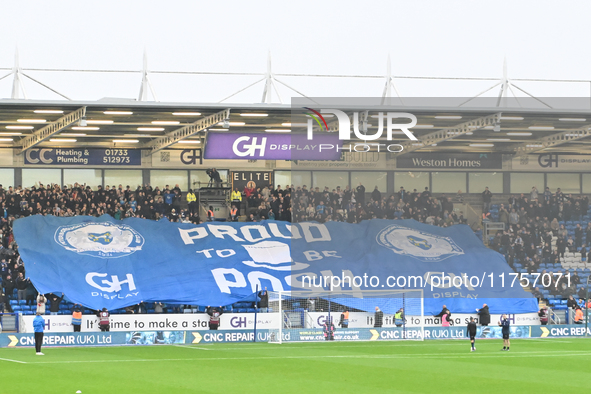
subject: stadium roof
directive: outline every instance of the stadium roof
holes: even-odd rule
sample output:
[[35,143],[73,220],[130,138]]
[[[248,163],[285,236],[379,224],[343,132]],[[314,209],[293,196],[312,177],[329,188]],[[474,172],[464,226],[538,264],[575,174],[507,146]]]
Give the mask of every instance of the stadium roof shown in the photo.
[[[235,132],[289,132],[292,121],[292,106],[284,104],[169,103],[111,99],[88,102],[16,100],[0,100],[0,147],[27,149],[37,146],[46,147],[104,147],[157,149],[167,148],[186,148],[188,144],[202,144],[206,130],[224,132],[223,121],[228,118],[230,125],[229,130]],[[412,143],[402,135],[397,142],[408,144],[408,151],[435,152],[493,151],[507,153],[553,152],[591,153],[591,112],[587,98],[584,105],[538,106],[538,108],[496,107],[489,99],[487,106],[426,105],[418,99],[411,101],[405,99],[404,105],[399,104],[388,107],[401,112],[409,112],[417,116],[417,127],[411,129],[420,141]],[[369,116],[368,134],[373,134],[377,128],[377,120]]]

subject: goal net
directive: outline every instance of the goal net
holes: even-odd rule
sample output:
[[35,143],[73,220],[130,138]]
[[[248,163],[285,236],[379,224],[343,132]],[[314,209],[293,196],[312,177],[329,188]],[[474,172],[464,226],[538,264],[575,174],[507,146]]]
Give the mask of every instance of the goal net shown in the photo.
[[268,331],[268,343],[328,341],[400,340],[424,340],[424,315],[423,290],[393,290],[313,291],[269,292],[269,308],[280,315],[274,321],[274,327]]

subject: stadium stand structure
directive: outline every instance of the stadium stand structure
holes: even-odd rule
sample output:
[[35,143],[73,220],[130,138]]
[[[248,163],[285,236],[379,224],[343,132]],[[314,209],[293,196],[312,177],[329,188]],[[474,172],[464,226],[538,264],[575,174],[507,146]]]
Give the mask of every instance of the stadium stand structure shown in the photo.
[[[505,255],[509,266],[532,282],[536,274],[550,273],[551,286],[529,287],[535,297],[550,304],[556,309],[566,309],[568,295],[586,299],[586,283],[591,273],[586,257],[590,251],[591,239],[591,210],[586,196],[565,195],[558,190],[541,197],[537,207],[523,195],[511,199],[508,204],[524,212],[514,224],[504,204],[491,204],[490,216],[473,225],[473,230],[482,239],[481,225],[489,221],[505,223],[507,228],[486,239],[490,247]],[[18,217],[38,214],[63,216],[86,215],[97,216],[108,214],[117,219],[129,217],[199,223],[201,219],[197,210],[190,211],[179,187],[161,189],[149,186],[138,187],[134,190],[126,186],[99,187],[95,190],[77,183],[67,186],[37,184],[28,188],[15,187],[0,188],[2,203],[2,248],[0,252],[3,288],[7,295],[6,310],[30,315],[35,313],[35,290],[32,284],[27,284],[27,299],[17,301],[17,288],[10,284],[9,274],[14,280],[21,273],[26,274],[25,263],[20,259],[12,231],[12,223]],[[394,219],[412,219],[429,224],[446,227],[467,222],[454,208],[454,198],[443,195],[434,196],[428,191],[407,193],[405,199],[396,194],[386,196],[375,190],[370,194],[348,186],[331,190],[292,185],[286,188],[274,187],[259,189],[242,203],[246,213],[242,220],[253,221],[268,219],[295,221],[347,221],[353,223],[376,218]],[[226,312],[255,312],[255,301],[245,301],[223,307]],[[156,313],[156,305],[138,304],[111,313]],[[205,306],[170,305],[161,312],[177,312],[205,313]],[[73,305],[66,300],[60,306],[58,314],[69,314]],[[554,272],[570,273],[571,281],[555,280]],[[93,313],[86,308],[85,313]]]

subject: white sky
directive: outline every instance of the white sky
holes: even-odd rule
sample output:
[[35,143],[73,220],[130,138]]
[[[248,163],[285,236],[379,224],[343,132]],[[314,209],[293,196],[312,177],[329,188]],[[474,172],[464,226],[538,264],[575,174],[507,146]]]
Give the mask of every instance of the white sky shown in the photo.
[[[223,1],[47,1],[43,2],[0,0],[0,68],[12,68],[15,48],[19,48],[21,68],[44,68],[141,70],[144,47],[148,51],[149,68],[153,70],[184,71],[265,72],[267,51],[272,53],[274,73],[304,73],[381,75],[385,73],[387,55],[391,55],[394,75],[464,77],[501,77],[503,58],[507,58],[510,78],[579,79],[591,80],[590,56],[586,46],[589,34],[588,19],[591,14],[591,1],[440,1]],[[97,74],[40,72],[28,71],[30,75],[75,100],[95,100],[104,97],[138,98],[141,74]],[[156,74],[151,76],[159,101],[216,102],[260,78],[256,76],[165,76]],[[380,96],[385,80],[329,79],[280,77],[283,81],[310,96]],[[396,80],[399,91],[406,96],[473,96],[495,82],[481,82]],[[590,84],[516,82],[519,86],[538,96],[590,96]],[[261,102],[263,87],[262,82],[228,101],[246,103]],[[56,95],[25,79],[28,97],[35,99],[60,99]],[[12,77],[0,80],[0,98],[10,98]],[[280,90],[284,103],[293,94],[281,85]],[[10,71],[0,70],[0,78]]]

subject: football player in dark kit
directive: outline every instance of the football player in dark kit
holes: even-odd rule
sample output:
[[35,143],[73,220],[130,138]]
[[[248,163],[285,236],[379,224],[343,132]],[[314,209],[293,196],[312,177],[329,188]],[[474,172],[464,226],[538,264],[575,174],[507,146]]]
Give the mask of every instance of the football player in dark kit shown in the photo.
[[472,352],[476,350],[475,347],[475,338],[477,330],[477,327],[473,317],[470,317],[470,320],[467,326],[467,328],[466,335],[470,338],[471,346],[471,350]]
[[510,335],[510,323],[506,314],[503,314],[499,323],[499,326],[503,327],[502,328],[503,343],[504,345],[502,351],[509,351],[510,343],[509,337]]

